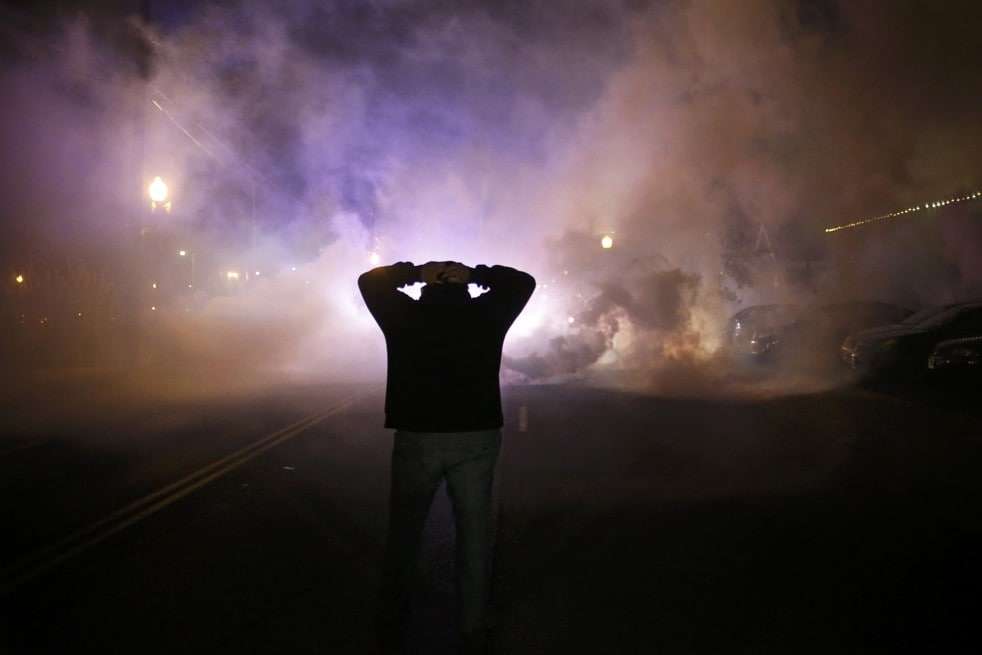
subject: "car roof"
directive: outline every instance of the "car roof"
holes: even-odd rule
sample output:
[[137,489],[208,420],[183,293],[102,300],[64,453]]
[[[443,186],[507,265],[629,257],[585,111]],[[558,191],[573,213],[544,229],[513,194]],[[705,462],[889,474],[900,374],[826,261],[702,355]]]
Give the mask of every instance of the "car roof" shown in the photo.
[[963,337],[960,338],[950,339],[942,341],[937,344],[936,348],[940,348],[945,347],[978,342],[982,344],[982,335],[977,336]]
[[774,303],[770,304],[754,305],[741,309],[733,317],[742,317],[757,313],[766,313],[778,311],[793,311],[797,309],[799,305],[791,304],[787,304]]

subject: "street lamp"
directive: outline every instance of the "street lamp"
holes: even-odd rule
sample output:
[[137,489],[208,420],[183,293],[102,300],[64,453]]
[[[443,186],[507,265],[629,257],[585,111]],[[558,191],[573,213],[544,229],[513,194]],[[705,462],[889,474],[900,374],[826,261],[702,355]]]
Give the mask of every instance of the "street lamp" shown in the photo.
[[23,275],[21,274],[17,274],[14,279],[17,285],[23,284],[25,279]]
[[605,234],[601,240],[601,245],[603,249],[608,249],[612,248],[613,244],[613,237],[609,234]]
[[181,249],[177,251],[178,256],[182,257],[188,257],[190,264],[190,268],[189,281],[188,288],[193,288],[194,281],[195,265],[195,257],[193,251],[189,251],[185,249]]
[[155,176],[148,188],[148,193],[151,200],[151,212],[159,206],[163,207],[166,212],[170,212],[171,208],[171,202],[169,196],[169,189],[167,184],[163,181],[161,177]]

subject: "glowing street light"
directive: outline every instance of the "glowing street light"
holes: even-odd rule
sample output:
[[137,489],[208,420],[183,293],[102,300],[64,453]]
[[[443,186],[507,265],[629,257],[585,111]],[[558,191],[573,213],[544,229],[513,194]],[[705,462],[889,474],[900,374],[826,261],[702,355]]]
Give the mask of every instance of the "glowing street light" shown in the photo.
[[230,281],[239,280],[240,276],[239,272],[231,270],[226,272],[226,279]]
[[21,274],[17,274],[14,279],[17,284],[23,284],[25,279],[23,275]]
[[369,257],[369,262],[370,260],[371,265],[376,266],[380,263],[380,255],[376,252],[372,252]]
[[149,195],[152,201],[156,203],[164,203],[168,199],[169,191],[168,187],[161,177],[156,176],[152,181],[148,188]]
[[613,239],[611,235],[605,234],[601,240],[601,244],[602,248],[607,249],[612,248],[613,244]]
[[178,255],[182,257],[188,256],[187,255],[187,251],[182,249],[178,251]]
[[169,189],[166,183],[159,176],[155,176],[148,188],[148,193],[151,200],[151,211],[155,210],[158,206],[162,206],[169,213],[171,209],[171,202],[169,198]]

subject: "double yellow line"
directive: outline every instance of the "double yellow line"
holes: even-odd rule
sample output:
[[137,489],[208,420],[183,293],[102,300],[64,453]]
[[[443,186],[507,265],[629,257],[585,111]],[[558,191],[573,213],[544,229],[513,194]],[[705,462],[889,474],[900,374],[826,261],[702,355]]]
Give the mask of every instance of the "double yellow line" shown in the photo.
[[266,451],[298,435],[328,418],[350,407],[362,394],[352,394],[327,411],[302,419],[200,469],[175,482],[131,503],[96,522],[69,535],[63,539],[20,560],[0,572],[0,595],[4,595],[128,527],[152,515],[218,478],[232,471]]

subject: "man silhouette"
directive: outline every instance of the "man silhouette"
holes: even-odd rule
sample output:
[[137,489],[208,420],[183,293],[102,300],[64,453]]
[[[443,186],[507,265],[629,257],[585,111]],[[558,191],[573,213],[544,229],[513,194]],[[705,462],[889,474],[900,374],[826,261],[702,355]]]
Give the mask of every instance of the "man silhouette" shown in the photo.
[[[487,602],[490,583],[492,483],[501,440],[502,414],[498,379],[504,336],[533,293],[536,281],[526,273],[504,266],[470,268],[458,262],[430,262],[420,266],[405,261],[362,273],[358,282],[363,298],[385,337],[387,350],[386,427],[395,429],[391,463],[390,512],[382,581],[379,629],[382,646],[397,653],[402,646],[410,607],[410,597],[424,523],[439,483],[445,479],[456,522],[456,584],[462,652],[486,653],[488,638]],[[420,281],[426,283],[417,302],[397,289]],[[490,290],[473,299],[468,291],[468,282]]]

